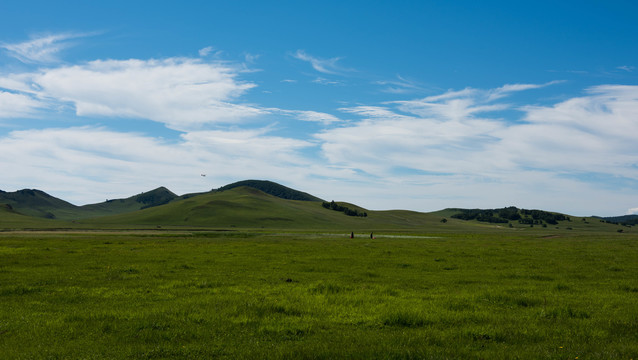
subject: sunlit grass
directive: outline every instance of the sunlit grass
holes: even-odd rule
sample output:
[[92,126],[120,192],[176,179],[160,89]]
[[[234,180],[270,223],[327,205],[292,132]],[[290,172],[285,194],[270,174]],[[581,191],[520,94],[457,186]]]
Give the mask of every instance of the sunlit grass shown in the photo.
[[346,235],[294,235],[262,233],[210,234],[48,234],[26,235],[0,234],[0,348],[5,358],[353,358],[638,358],[638,244],[635,238],[613,234],[603,238],[585,234],[547,239],[529,236],[477,235],[442,235],[432,238],[350,238]]

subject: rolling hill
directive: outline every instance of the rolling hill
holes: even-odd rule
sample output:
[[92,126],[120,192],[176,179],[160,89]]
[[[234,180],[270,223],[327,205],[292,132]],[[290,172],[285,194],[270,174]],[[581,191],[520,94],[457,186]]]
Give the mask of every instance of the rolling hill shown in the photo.
[[65,201],[52,196],[40,190],[32,189],[25,189],[12,192],[8,192],[0,191],[0,204],[4,204],[9,205],[12,211],[24,215],[50,219],[63,218],[76,215],[78,207]]
[[206,229],[263,228],[309,230],[317,229],[347,231],[377,231],[381,230],[442,232],[459,231],[493,231],[499,229],[525,230],[544,228],[548,230],[629,231],[630,227],[609,223],[597,218],[580,218],[537,210],[526,210],[513,207],[498,209],[458,209],[452,208],[430,213],[423,213],[403,210],[373,211],[346,202],[328,203],[310,194],[295,190],[270,181],[246,180],[224,186],[209,192],[188,194],[180,196],[163,187],[123,199],[109,200],[102,203],[77,206],[49,195],[39,190],[22,190],[11,193],[0,191],[0,228],[8,229],[23,228],[75,228],[96,229],[107,228],[140,229],[173,228]]
[[91,219],[90,222],[96,224],[114,224],[203,227],[224,228],[328,228],[336,226],[347,227],[369,227],[373,222],[366,219],[350,217],[338,212],[328,210],[321,206],[321,202],[304,200],[291,200],[268,194],[256,188],[245,186],[238,186],[220,191],[212,192],[174,201],[165,205],[146,209],[130,213]]
[[26,189],[13,192],[8,192],[0,191],[0,204],[4,204],[9,205],[14,212],[24,215],[35,217],[50,219],[75,220],[130,212],[146,208],[165,204],[179,197],[164,187],[160,187],[151,191],[139,194],[125,199],[107,200],[106,202],[81,206],[77,206],[52,196],[42,191],[33,189]]
[[245,180],[226,185],[216,190],[217,191],[224,191],[243,186],[254,188],[266,193],[280,198],[289,200],[312,201],[323,201],[323,200],[307,193],[296,190],[290,188],[270,181],[258,180]]
[[108,200],[105,202],[94,204],[86,205],[79,207],[82,213],[82,218],[119,214],[131,212],[143,209],[166,204],[178,198],[178,196],[163,186],[159,188],[124,199]]

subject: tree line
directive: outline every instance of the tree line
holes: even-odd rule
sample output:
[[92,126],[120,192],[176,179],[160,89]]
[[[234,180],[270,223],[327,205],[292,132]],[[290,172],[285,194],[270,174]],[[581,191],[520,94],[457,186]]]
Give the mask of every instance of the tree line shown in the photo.
[[465,220],[475,220],[483,222],[496,223],[508,223],[511,221],[517,221],[522,224],[542,224],[543,222],[554,225],[558,224],[558,221],[570,220],[570,218],[562,214],[558,214],[540,210],[535,210],[519,209],[514,206],[497,209],[458,209],[460,212],[451,216],[453,218]]
[[322,206],[327,209],[342,212],[349,216],[367,217],[367,212],[360,212],[356,209],[351,209],[347,207],[337,204],[334,200],[330,202],[322,202]]

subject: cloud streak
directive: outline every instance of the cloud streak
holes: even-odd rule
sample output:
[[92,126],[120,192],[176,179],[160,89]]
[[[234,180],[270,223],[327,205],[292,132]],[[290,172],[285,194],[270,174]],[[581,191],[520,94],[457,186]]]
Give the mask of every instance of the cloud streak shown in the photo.
[[297,50],[293,55],[294,58],[304,61],[309,62],[313,68],[317,71],[325,74],[329,74],[333,75],[343,73],[341,72],[347,71],[341,67],[336,63],[342,58],[338,57],[326,59],[322,59],[308,54],[303,50]]
[[31,117],[35,115],[38,110],[45,106],[44,104],[25,94],[17,93],[12,93],[0,90],[0,118],[16,118]]
[[59,62],[58,53],[72,45],[70,40],[90,36],[93,34],[71,33],[65,33],[63,34],[57,34],[35,37],[28,41],[19,43],[9,44],[1,43],[0,47],[5,49],[10,55],[25,63],[52,63]]

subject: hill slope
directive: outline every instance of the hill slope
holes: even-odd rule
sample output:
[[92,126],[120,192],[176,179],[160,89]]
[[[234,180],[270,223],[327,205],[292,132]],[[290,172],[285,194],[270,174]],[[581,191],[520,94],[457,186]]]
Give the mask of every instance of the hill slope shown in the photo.
[[638,225],[638,215],[622,215],[624,216],[602,217],[598,217],[596,216],[595,218],[601,219],[607,222],[612,223],[622,224],[629,225]]
[[119,214],[131,212],[147,208],[166,204],[179,197],[165,187],[159,187],[159,188],[123,199],[110,200],[100,203],[81,206],[82,218],[103,216]]
[[55,219],[72,220],[131,212],[145,208],[166,204],[178,196],[162,186],[160,188],[124,199],[111,200],[101,203],[81,206],[77,206],[52,196],[42,191],[33,189],[26,189],[13,192],[8,192],[0,191],[0,204],[5,204],[10,205],[12,211],[21,214],[29,216],[50,219]]
[[357,209],[368,213],[367,217],[348,216],[343,213],[324,208],[321,202],[313,201],[284,199],[247,186],[239,186],[226,190],[198,195],[187,199],[177,200],[167,204],[130,213],[88,220],[95,225],[112,225],[117,224],[135,226],[175,226],[225,228],[268,228],[291,229],[328,229],[351,230],[397,229],[402,228],[419,229],[427,224],[438,223],[439,216],[407,211],[369,211],[348,203],[349,208]]
[[0,229],[6,230],[10,230],[14,229],[18,230],[25,229],[54,229],[71,227],[71,225],[63,221],[31,216],[21,214],[15,211],[11,205],[7,204],[0,204]]
[[78,207],[65,201],[52,196],[42,191],[34,189],[25,189],[12,192],[8,192],[0,191],[0,204],[7,204],[11,206],[11,210],[24,215],[50,219],[63,218],[76,214]]
[[224,191],[243,186],[255,188],[263,192],[280,198],[289,200],[312,201],[323,201],[323,200],[307,193],[292,189],[274,182],[261,180],[245,180],[226,185],[216,190],[219,191]]

